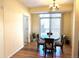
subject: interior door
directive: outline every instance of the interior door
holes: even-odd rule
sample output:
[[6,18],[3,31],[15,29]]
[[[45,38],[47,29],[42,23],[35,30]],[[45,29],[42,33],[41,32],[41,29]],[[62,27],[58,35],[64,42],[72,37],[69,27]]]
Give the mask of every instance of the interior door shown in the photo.
[[24,45],[26,45],[28,41],[28,17],[24,15],[23,18],[23,24],[24,36]]

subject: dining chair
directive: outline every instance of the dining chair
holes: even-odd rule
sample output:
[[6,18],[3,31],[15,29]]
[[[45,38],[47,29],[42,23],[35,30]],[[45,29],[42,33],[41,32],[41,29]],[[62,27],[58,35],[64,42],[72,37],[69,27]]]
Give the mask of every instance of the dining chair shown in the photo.
[[32,42],[36,40],[36,33],[32,33],[31,38],[31,40]]
[[63,54],[63,48],[64,42],[65,38],[64,40],[65,36],[63,35],[61,35],[61,38],[59,40],[55,41],[55,46],[54,44],[55,48],[55,52],[56,50],[56,48],[58,45],[61,49]]
[[39,50],[39,46],[42,45],[44,46],[45,41],[39,37],[39,34],[37,34],[37,50]]
[[44,41],[45,39],[44,50],[45,55],[44,55],[46,58],[46,54],[47,50],[51,51],[52,55],[53,58],[54,47],[53,44],[54,43],[54,39],[52,38],[45,38]]

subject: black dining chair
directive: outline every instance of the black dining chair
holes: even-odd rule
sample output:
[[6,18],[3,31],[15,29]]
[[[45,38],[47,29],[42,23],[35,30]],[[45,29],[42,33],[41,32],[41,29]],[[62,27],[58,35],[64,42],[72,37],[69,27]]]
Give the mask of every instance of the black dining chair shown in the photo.
[[39,50],[39,46],[42,45],[44,46],[45,41],[39,37],[39,34],[37,34],[37,50]]
[[60,37],[59,40],[55,41],[55,46],[54,44],[55,48],[55,52],[56,50],[56,48],[57,46],[61,48],[63,54],[63,48],[65,37],[65,35],[61,35],[61,39]]
[[53,58],[54,47],[53,44],[54,43],[54,39],[50,38],[45,38],[44,41],[45,39],[44,50],[45,55],[44,55],[46,58],[46,54],[47,50],[51,51],[52,55]]

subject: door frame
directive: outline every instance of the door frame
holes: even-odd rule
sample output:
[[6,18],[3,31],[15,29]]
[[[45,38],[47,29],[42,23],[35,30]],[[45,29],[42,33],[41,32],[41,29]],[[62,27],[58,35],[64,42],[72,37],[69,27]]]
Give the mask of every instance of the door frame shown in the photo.
[[[26,18],[27,22],[27,27],[29,23],[28,20],[28,16],[27,15],[23,15],[23,39],[24,45],[27,45],[28,41],[28,37],[29,39],[28,34],[27,32],[27,42],[25,44],[25,35],[24,32],[25,34],[24,27],[24,18]],[[29,26],[27,31],[28,33],[29,28]]]

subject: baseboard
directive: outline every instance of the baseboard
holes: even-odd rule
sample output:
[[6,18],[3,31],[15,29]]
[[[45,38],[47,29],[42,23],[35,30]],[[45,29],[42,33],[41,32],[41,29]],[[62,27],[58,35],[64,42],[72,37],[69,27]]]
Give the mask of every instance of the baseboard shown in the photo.
[[12,56],[22,49],[24,46],[22,46],[19,48],[14,52],[8,56],[8,58],[12,57]]

